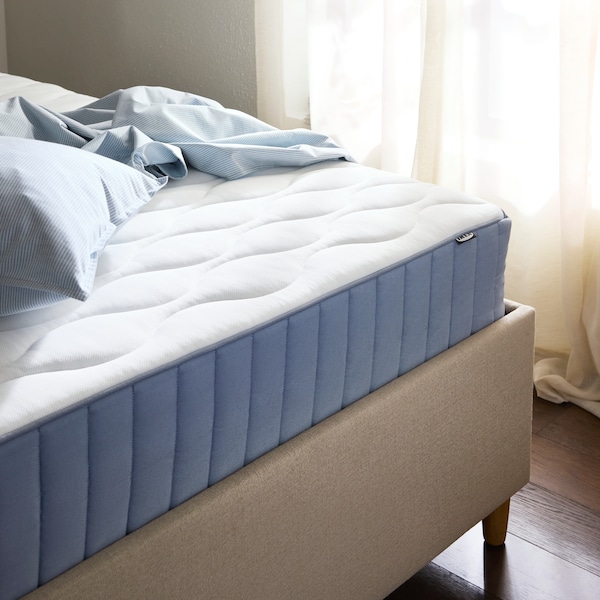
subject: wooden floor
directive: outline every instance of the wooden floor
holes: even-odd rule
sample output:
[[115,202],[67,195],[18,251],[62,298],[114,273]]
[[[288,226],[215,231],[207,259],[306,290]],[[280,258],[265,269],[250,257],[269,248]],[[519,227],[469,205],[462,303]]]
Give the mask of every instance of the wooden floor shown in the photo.
[[600,599],[600,419],[570,403],[559,405],[535,398],[534,405],[531,474],[531,482],[512,499],[507,540],[504,547],[494,548],[484,545],[480,525],[471,530],[385,600],[596,600]]

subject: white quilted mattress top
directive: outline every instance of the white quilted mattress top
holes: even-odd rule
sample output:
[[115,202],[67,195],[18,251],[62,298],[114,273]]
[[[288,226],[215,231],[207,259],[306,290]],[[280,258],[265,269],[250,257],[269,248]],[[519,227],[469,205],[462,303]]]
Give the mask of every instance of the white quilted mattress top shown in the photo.
[[[93,295],[84,303],[72,299],[43,309],[0,318],[0,438],[90,396],[272,320],[471,229],[503,218],[502,210],[479,199],[352,163],[332,162],[296,170],[278,169],[230,182],[195,171],[183,180],[171,182],[117,232],[101,255]],[[0,99],[19,94],[58,111],[65,111],[87,103],[92,99],[55,86],[0,74]]]

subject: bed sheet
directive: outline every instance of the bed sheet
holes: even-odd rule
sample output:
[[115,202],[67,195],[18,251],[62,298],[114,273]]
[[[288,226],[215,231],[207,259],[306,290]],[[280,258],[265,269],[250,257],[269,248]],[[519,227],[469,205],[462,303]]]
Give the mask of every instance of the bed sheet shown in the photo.
[[[100,256],[93,294],[84,304],[72,299],[51,307],[0,319],[0,439],[96,394],[236,336],[274,320],[477,228],[505,218],[500,209],[479,199],[352,163],[328,163],[300,169],[277,169],[231,182],[193,170],[184,180],[170,182],[143,209],[120,229]],[[15,93],[31,95],[55,108],[86,103],[89,98],[19,78],[0,76],[0,95]]]

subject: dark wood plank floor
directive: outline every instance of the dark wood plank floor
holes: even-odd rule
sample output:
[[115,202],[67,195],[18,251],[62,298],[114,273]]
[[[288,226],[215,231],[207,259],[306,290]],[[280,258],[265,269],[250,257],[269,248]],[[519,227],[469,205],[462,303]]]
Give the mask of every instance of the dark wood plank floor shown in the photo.
[[484,545],[480,525],[476,526],[385,600],[472,600],[600,600],[600,419],[572,404],[555,404],[534,397],[531,475],[531,482],[512,499],[506,545],[497,549]]

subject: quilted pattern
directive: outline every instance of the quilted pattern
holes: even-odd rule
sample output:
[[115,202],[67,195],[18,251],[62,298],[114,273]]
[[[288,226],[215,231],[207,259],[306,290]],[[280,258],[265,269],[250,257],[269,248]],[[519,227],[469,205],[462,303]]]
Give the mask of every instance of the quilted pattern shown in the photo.
[[499,318],[503,314],[502,271],[510,227],[508,218],[478,230],[477,237],[466,243],[447,242],[431,252],[390,269],[222,345],[200,353],[71,410],[0,445],[0,595],[4,599],[13,599],[45,582],[330,415]]
[[[167,185],[114,235],[98,259],[97,274],[91,296],[83,303],[72,299],[40,311],[3,318],[0,327],[0,436],[124,382],[281,317],[399,263],[421,255],[464,232],[504,218],[499,208],[468,196],[360,166],[338,163],[334,166],[282,171],[230,182],[196,172],[183,181]],[[435,269],[447,278],[450,272],[442,265]],[[476,291],[489,294],[482,283]],[[477,238],[459,247],[480,243]]]

